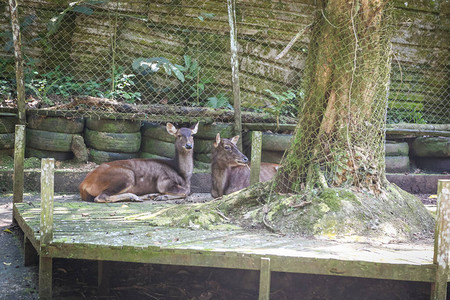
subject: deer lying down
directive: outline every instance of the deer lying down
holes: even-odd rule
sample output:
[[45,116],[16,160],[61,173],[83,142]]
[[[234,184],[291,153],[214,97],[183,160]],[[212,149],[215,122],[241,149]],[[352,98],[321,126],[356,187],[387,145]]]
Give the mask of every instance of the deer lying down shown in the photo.
[[[250,184],[250,169],[248,165],[248,158],[240,152],[236,145],[236,144],[240,136],[236,136],[231,139],[221,138],[219,132],[216,136],[212,153],[211,172],[211,178],[212,184],[211,195],[215,198],[221,197],[249,186]],[[272,179],[276,172],[279,165],[270,163],[261,163],[260,176],[260,181],[263,182]]]
[[176,137],[175,142],[175,158],[171,159],[135,159],[121,160],[104,163],[88,174],[79,187],[81,198],[86,201],[105,202],[132,201],[143,201],[139,196],[155,193],[177,196],[184,198],[190,194],[190,183],[193,170],[193,150],[194,142],[193,135],[197,133],[198,123],[192,129],[186,128],[177,129],[173,124],[167,123],[166,128],[168,133]]

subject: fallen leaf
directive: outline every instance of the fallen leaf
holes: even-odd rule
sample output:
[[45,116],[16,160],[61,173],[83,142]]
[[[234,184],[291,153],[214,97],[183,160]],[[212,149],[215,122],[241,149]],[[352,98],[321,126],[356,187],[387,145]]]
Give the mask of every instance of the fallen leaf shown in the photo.
[[9,266],[12,264],[10,263],[3,262],[4,265]]
[[436,199],[437,197],[437,195],[435,194],[433,195],[431,195],[427,198],[432,199]]
[[13,232],[7,228],[3,230],[5,231],[4,232],[12,234]]

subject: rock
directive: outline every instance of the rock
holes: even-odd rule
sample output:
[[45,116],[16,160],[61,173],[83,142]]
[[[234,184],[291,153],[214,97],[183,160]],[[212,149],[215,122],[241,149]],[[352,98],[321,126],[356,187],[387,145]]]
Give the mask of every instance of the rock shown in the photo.
[[71,149],[75,157],[75,160],[79,162],[87,162],[88,160],[88,151],[84,141],[83,137],[78,135],[74,135],[72,139]]

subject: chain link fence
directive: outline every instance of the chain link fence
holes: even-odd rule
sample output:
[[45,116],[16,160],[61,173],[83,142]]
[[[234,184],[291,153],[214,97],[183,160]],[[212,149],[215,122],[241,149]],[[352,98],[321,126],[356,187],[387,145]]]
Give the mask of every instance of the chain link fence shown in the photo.
[[[72,3],[36,1],[21,1],[19,11],[25,57],[25,79],[28,109],[38,109],[44,114],[139,119],[152,119],[158,121],[192,121],[196,119],[233,122],[232,68],[230,62],[230,29],[227,1],[81,1]],[[237,1],[235,5],[239,66],[240,96],[243,122],[263,122],[296,123],[299,101],[305,94],[300,87],[309,47],[309,29],[316,7],[313,0],[294,3]],[[449,123],[448,50],[448,39],[442,38],[446,35],[443,10],[438,4],[419,8],[397,3],[395,22],[396,33],[393,39],[394,50],[387,122]],[[8,5],[2,1],[1,43],[3,48],[0,54],[1,109],[15,107],[15,82],[13,54]]]
[[[250,129],[249,122],[258,126],[262,123],[295,125],[303,115],[316,108],[303,104],[312,87],[305,83],[306,56],[318,54],[310,41],[318,6],[314,0],[301,0],[292,2],[231,0],[159,1],[51,1],[26,0],[18,2],[25,70],[24,76],[27,114],[26,168],[39,168],[39,157],[53,157],[59,161],[70,160],[80,153],[74,146],[85,141],[90,161],[100,162],[137,157],[172,157],[174,152],[172,139],[161,125],[167,122],[183,124],[224,122],[230,124],[212,128],[208,134],[204,126],[196,136],[195,159],[196,168],[209,170],[212,140],[219,129],[223,137],[232,137],[235,119],[234,102],[238,95],[242,122]],[[387,107],[387,123],[450,123],[449,78],[449,41],[446,37],[447,7],[446,1],[434,2],[409,1],[395,2],[389,29],[393,33],[391,53],[390,82]],[[16,79],[9,6],[6,2],[0,2],[0,155],[12,155],[17,111]],[[239,81],[233,80],[232,51],[230,36],[230,18],[228,5],[232,5],[235,21]],[[348,152],[338,150],[329,152],[339,146],[318,142],[315,155],[322,153],[319,164],[338,160]],[[282,143],[277,140],[275,149],[263,149],[263,161],[279,162],[291,138],[286,135]],[[345,164],[325,167],[336,182],[344,180],[353,166]],[[370,164],[381,151],[375,142],[372,154],[362,153],[356,148],[350,151],[355,158],[362,157]],[[351,73],[352,57],[336,57],[336,63],[343,65],[342,81]],[[295,190],[308,182],[303,172],[296,177],[287,171],[282,176],[301,179],[298,188],[286,182],[286,190]],[[244,151],[249,152],[248,135],[243,135]],[[369,167],[364,172],[383,173],[376,168]],[[351,49],[355,42],[343,40]],[[335,19],[335,26],[347,27]],[[5,158],[1,165],[12,164]],[[374,135],[361,129],[363,135]],[[365,50],[361,44],[356,52]],[[114,124],[108,123],[108,119],[116,120]],[[310,143],[304,136],[303,143]],[[385,112],[377,106],[377,112]],[[315,160],[313,155],[306,160]],[[290,129],[294,126],[279,127]],[[359,139],[350,141],[357,144]]]

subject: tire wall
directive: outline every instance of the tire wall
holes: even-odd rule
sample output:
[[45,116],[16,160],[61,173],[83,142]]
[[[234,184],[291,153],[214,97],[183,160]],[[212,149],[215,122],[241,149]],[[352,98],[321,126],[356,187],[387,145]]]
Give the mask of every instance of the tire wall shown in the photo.
[[5,115],[0,115],[0,156],[5,155],[13,156],[14,150],[14,141],[15,125],[18,124],[18,118],[13,116]]
[[116,160],[135,158],[139,156],[139,150],[141,146],[141,134],[140,130],[141,126],[141,121],[120,120],[98,119],[87,119],[84,134],[85,143],[88,148],[89,156],[89,160],[100,164],[101,163]]
[[200,169],[210,170],[211,159],[213,146],[218,132],[221,138],[231,138],[233,135],[233,125],[225,123],[212,123],[214,124],[199,125],[198,131],[194,138],[194,162],[196,167]]
[[[262,135],[262,146],[261,161],[269,163],[280,163],[283,157],[285,152],[290,145],[292,138],[292,134],[277,134],[265,132]],[[247,132],[244,136],[243,145],[245,153],[249,159],[251,156],[251,132]]]
[[84,118],[75,118],[53,117],[34,115],[29,115],[27,118],[26,135],[26,144],[25,155],[26,157],[49,158],[54,158],[61,161],[73,159],[74,156],[71,149],[73,136],[75,135],[82,136],[85,122]]

